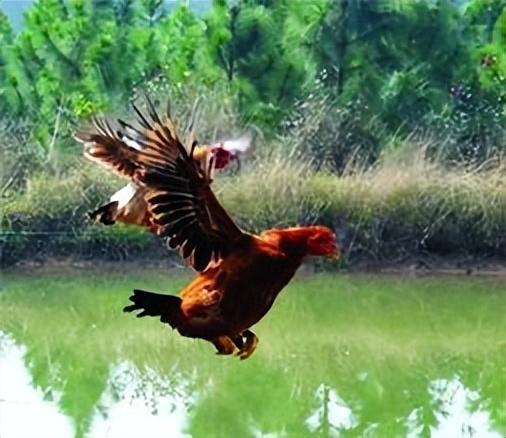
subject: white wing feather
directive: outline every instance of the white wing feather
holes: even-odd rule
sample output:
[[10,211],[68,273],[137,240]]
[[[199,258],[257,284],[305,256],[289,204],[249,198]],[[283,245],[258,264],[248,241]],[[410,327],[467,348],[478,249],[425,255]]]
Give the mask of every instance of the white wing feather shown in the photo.
[[224,148],[225,149],[231,152],[239,152],[243,153],[247,151],[250,147],[252,142],[252,137],[249,135],[245,135],[236,139],[228,140],[221,142]]
[[132,183],[130,183],[125,186],[116,192],[110,197],[110,201],[113,202],[118,201],[118,208],[123,208],[133,197],[137,191],[137,187]]
[[128,146],[139,151],[143,149],[141,145],[131,138],[126,136],[123,136],[121,140]]

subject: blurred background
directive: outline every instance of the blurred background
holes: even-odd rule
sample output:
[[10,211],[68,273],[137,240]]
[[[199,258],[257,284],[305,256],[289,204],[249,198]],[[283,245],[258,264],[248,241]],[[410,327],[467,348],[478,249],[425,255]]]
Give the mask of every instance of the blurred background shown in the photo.
[[[0,0],[0,434],[1,438],[308,437],[503,437],[506,431],[506,291],[506,0]],[[219,172],[212,186],[238,224],[250,231],[299,224],[322,223],[335,229],[344,254],[338,263],[311,262],[281,297],[272,313],[257,327],[261,343],[254,357],[244,363],[215,357],[206,345],[179,338],[156,321],[138,321],[119,312],[133,287],[176,293],[191,276],[157,237],[137,226],[94,224],[85,216],[125,183],[85,159],[72,133],[98,115],[133,119],[132,102],[144,107],[146,93],[163,109],[168,100],[182,133],[196,99],[201,99],[197,135],[202,144],[251,136],[254,145],[238,166]]]

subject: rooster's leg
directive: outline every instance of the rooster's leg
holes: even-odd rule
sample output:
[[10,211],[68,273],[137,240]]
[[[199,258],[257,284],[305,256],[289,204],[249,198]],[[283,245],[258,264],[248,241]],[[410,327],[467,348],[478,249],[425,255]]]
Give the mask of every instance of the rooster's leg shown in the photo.
[[220,336],[211,340],[212,344],[213,343],[217,350],[217,354],[222,355],[229,355],[234,353],[236,349],[236,347],[232,340],[227,336]]
[[247,330],[241,334],[245,339],[244,345],[237,354],[241,360],[246,359],[252,355],[256,348],[258,343],[258,339],[256,335],[249,330]]

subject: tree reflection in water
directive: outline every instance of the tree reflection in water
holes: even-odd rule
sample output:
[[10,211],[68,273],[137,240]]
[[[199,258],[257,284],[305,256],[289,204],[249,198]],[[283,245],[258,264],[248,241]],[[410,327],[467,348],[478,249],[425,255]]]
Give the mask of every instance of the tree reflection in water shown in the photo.
[[[263,343],[254,358],[244,362],[214,356],[204,344],[181,339],[156,322],[141,324],[119,313],[130,279],[88,278],[85,293],[72,290],[67,280],[37,279],[16,289],[12,281],[0,295],[0,379],[0,437],[66,438],[141,437],[146,438],[301,437],[448,437],[499,438],[506,425],[503,372],[505,347],[496,334],[504,323],[502,287],[489,285],[486,292],[477,293],[471,282],[467,293],[460,283],[446,283],[434,293],[437,282],[417,283],[410,279],[410,290],[404,282],[390,279],[375,281],[324,277],[296,282],[281,299],[272,317],[257,327]],[[155,277],[150,285],[154,291],[168,289]],[[301,328],[301,321],[317,330]],[[319,294],[315,301],[308,292]]]
[[[436,438],[460,437],[501,438],[501,434],[493,429],[493,422],[479,391],[468,389],[457,375],[449,379],[433,379],[424,387],[429,399],[424,403],[419,403],[407,415],[398,417],[387,427],[364,416],[372,407],[367,399],[355,400],[349,405],[331,385],[321,384],[310,394],[290,386],[290,374],[257,365],[249,370],[232,374],[220,382],[200,382],[200,390],[188,382],[192,375],[174,372],[170,380],[160,376],[154,369],[146,368],[141,371],[131,363],[126,361],[110,367],[105,387],[93,409],[88,428],[82,436],[89,438],[126,438],[130,437],[171,438],[242,436],[269,438],[298,437],[385,436],[384,432],[410,438],[429,436]],[[35,385],[31,376],[25,347],[17,345],[10,336],[2,334],[0,345],[0,435],[4,438],[15,438],[19,436],[65,438],[80,436],[79,419],[69,417],[62,412],[62,390],[58,389],[65,378],[53,373],[53,384],[45,388]],[[365,372],[356,377],[355,386],[365,385],[369,377]],[[387,387],[380,389],[379,382],[373,380],[369,383],[371,391],[387,391]],[[250,403],[261,399],[269,391],[262,402]]]

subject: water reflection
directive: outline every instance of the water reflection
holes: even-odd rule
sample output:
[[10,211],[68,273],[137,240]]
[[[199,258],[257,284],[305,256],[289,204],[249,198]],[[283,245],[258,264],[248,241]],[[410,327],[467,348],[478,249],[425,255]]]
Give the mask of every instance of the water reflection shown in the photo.
[[58,407],[59,395],[50,389],[44,392],[39,388],[34,388],[32,384],[32,377],[24,362],[25,348],[17,345],[6,335],[0,332],[0,437],[5,438],[18,438],[22,437],[39,438],[72,438],[74,433],[72,421],[60,412]]
[[131,284],[144,284],[154,290],[176,290],[184,279],[167,282],[165,273],[144,272],[112,277],[108,274],[94,276],[64,275],[11,276],[0,294],[0,332],[9,333],[0,337],[0,438],[102,438],[119,437],[263,438],[382,437],[497,438],[506,425],[504,357],[506,349],[503,339],[505,294],[502,283],[443,280],[415,280],[318,276],[296,281],[279,301],[272,315],[256,327],[263,344],[252,359],[244,362],[215,357],[207,344],[178,337],[155,321],[140,322],[119,313]]
[[[173,368],[170,379],[162,378],[154,369],[146,368],[141,371],[128,360],[110,367],[107,383],[93,412],[85,438],[188,438],[201,435],[198,424],[210,401],[219,407],[232,401],[229,395],[220,392],[210,395],[216,388],[214,382],[201,386],[199,393],[190,384],[188,378]],[[73,419],[63,414],[59,407],[63,395],[58,389],[61,377],[53,373],[54,385],[43,389],[34,384],[30,364],[26,362],[26,348],[15,343],[12,338],[0,332],[0,437],[5,438],[73,438],[78,434]],[[327,384],[319,384],[308,401],[299,400],[302,406],[300,422],[285,412],[276,419],[269,418],[277,413],[258,406],[237,403],[230,407],[236,409],[242,425],[238,430],[256,438],[279,438],[301,436],[343,437],[348,436],[383,436],[378,424],[365,417],[367,400],[346,401],[338,392],[337,388]],[[430,398],[430,413],[426,412],[427,406],[416,407],[408,416],[395,420],[406,425],[406,433],[394,436],[445,438],[500,438],[502,434],[493,430],[491,416],[482,402],[479,391],[467,388],[457,374],[449,379],[434,379],[427,382],[426,390]],[[278,391],[279,400],[274,393],[274,404],[285,402],[290,390],[270,371],[262,374],[260,378],[270,378],[273,385],[272,392]],[[355,386],[371,378],[365,371],[357,375]],[[428,426],[426,418],[429,413],[435,420],[434,425]],[[292,422],[299,424],[300,430],[296,431]]]
[[[467,389],[457,375],[449,379],[437,379],[430,382],[428,390],[431,397],[437,422],[437,426],[430,428],[430,438],[439,438],[457,437],[464,438],[502,438],[501,433],[491,430],[491,418],[489,413],[483,408],[479,402],[481,398],[479,392]],[[407,438],[417,438],[423,436],[424,428],[421,409],[417,408],[410,413],[407,419],[409,431]],[[474,410],[470,410],[474,403]]]
[[357,420],[350,407],[339,396],[335,390],[326,385],[321,384],[317,389],[314,396],[317,407],[311,415],[306,419],[305,424],[311,432],[321,431],[322,434],[327,437],[337,437],[341,434],[338,432],[342,429],[346,430],[351,429],[357,425]]
[[88,437],[93,438],[97,437],[120,438],[138,437],[153,438],[186,438],[191,437],[182,431],[186,429],[188,407],[193,398],[189,395],[182,379],[179,387],[167,387],[167,383],[152,370],[148,369],[144,373],[140,373],[132,364],[125,362],[112,368],[106,389],[96,407]]
[[[131,437],[156,438],[189,438],[184,432],[187,418],[187,409],[193,398],[188,394],[183,381],[179,387],[167,387],[167,383],[151,369],[141,373],[131,363],[125,362],[111,368],[107,386],[95,408],[87,438],[127,438]],[[29,367],[25,364],[26,348],[18,345],[7,335],[0,331],[0,438],[75,438],[76,428],[73,420],[61,412],[58,404],[61,400],[61,394],[53,388],[42,389],[34,387]]]
[[[460,429],[462,438],[471,438],[475,437],[484,438],[503,438],[500,433],[491,430],[491,421],[490,414],[482,407],[480,402],[481,398],[479,392],[466,388],[457,375],[450,379],[438,379],[431,382],[429,386],[429,392],[437,408],[436,415],[438,422],[438,426],[432,430],[431,438],[445,438],[457,434]],[[471,408],[473,404],[475,405],[473,411]]]

